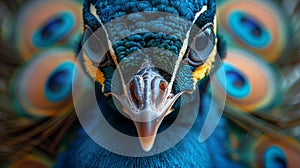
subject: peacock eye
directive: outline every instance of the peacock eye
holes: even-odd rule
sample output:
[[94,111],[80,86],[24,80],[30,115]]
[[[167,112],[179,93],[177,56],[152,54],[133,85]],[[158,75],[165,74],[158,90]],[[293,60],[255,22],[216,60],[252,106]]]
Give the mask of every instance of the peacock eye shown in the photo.
[[284,151],[281,147],[275,145],[267,148],[264,154],[264,167],[268,168],[269,167],[274,167],[283,168],[287,167],[287,162],[286,155]]
[[87,25],[83,34],[81,45],[82,45],[82,50],[87,57],[93,62],[97,64],[99,64],[105,55],[107,51],[107,50],[103,41],[101,38],[101,36],[97,36],[100,34],[97,32],[93,33],[91,29],[90,29]]
[[5,39],[13,46],[23,59],[28,60],[31,58],[36,56],[40,52],[57,45],[70,47],[75,44],[81,31],[81,7],[80,2],[76,1],[56,0],[33,0],[31,1],[17,1],[19,2],[14,12],[10,11],[6,18],[7,22],[3,22],[1,26],[1,33],[3,31],[1,38]]
[[215,35],[213,31],[213,28],[211,24],[208,24],[198,32],[192,41],[191,45],[191,49],[190,53],[188,57],[188,62],[193,65],[196,66],[203,64],[206,61],[213,50],[215,45]]
[[34,46],[39,47],[48,47],[63,39],[66,36],[73,30],[75,23],[75,19],[71,12],[62,12],[55,15],[50,18],[44,23],[33,33],[32,38],[32,42]]
[[14,81],[11,87],[16,110],[17,113],[23,116],[38,117],[44,117],[63,114],[69,111],[73,105],[72,98],[72,83],[79,82],[84,79],[80,71],[79,67],[76,66],[73,53],[72,48],[53,48],[36,55],[34,59],[29,61],[25,65],[21,67],[15,75]]

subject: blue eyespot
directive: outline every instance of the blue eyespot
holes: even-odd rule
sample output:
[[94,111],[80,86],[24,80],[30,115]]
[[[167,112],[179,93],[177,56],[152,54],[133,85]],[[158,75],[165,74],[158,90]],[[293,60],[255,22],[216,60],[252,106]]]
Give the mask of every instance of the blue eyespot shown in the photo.
[[46,22],[38,29],[33,33],[32,40],[33,44],[37,47],[45,47],[53,45],[53,44],[62,39],[71,32],[71,31],[75,24],[75,19],[73,15],[69,12],[64,11],[56,15],[51,18]]
[[235,11],[231,12],[228,18],[228,20],[229,26],[236,35],[236,36],[240,38],[243,42],[251,47],[258,48],[264,48],[268,46],[271,42],[272,38],[270,32],[255,18],[241,11]]
[[[64,99],[70,95],[72,90],[72,85],[74,68],[75,68],[74,64],[70,62],[67,62],[60,64],[50,75],[45,85],[44,91],[45,90],[46,97],[49,101],[56,102],[62,101]],[[75,70],[74,77],[76,77],[76,72]]]
[[286,157],[284,152],[280,147],[276,146],[271,146],[265,151],[264,158],[264,167],[267,168],[287,168],[287,166]]
[[227,79],[224,79],[222,73],[221,75],[221,71],[217,71],[216,75],[217,77],[217,79],[227,94],[232,97],[240,99],[247,97],[251,92],[251,87],[249,82],[247,78],[242,72],[235,68],[231,65],[224,63],[222,66],[223,69],[224,67],[225,77]]

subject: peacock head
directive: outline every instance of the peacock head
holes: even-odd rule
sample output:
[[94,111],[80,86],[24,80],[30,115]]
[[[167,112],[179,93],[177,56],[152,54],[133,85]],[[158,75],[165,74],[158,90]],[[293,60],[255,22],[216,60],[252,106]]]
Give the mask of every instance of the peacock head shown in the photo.
[[[86,71],[95,82],[97,86],[96,94],[106,97],[105,101],[114,101],[113,105],[134,123],[142,148],[146,151],[150,151],[154,143],[157,132],[165,117],[172,113],[172,111],[180,106],[179,100],[182,94],[191,94],[196,91],[199,85],[206,83],[210,72],[214,66],[215,58],[218,54],[217,49],[217,44],[215,16],[215,3],[211,2],[205,5],[201,8],[190,15],[184,15],[180,17],[179,14],[154,11],[140,12],[118,12],[107,16],[103,10],[96,9],[102,5],[86,2],[84,6],[84,29],[81,41],[81,50],[79,55],[82,59],[83,65]],[[187,101],[192,101],[192,97]]]

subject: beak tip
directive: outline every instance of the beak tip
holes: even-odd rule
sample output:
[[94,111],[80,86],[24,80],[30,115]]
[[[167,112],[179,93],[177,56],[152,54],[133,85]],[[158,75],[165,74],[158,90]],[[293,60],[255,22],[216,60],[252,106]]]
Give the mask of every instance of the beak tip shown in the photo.
[[149,137],[140,137],[140,142],[142,147],[144,151],[149,152],[152,148],[155,140],[155,136],[151,136]]
[[146,122],[135,122],[136,127],[141,146],[143,149],[143,150],[147,152],[151,150],[154,144],[154,142],[156,138],[157,133],[159,125],[161,124],[161,120],[158,121],[158,123],[155,119],[154,121]]

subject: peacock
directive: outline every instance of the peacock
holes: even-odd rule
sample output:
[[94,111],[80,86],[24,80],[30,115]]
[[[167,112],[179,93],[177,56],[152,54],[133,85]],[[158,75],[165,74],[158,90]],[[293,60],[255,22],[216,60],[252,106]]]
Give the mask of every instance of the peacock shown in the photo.
[[[1,75],[0,136],[0,165],[6,167],[212,167],[297,167],[299,158],[299,99],[299,58],[297,54],[299,46],[299,25],[297,21],[299,14],[299,1],[263,1],[251,0],[243,1],[235,0],[225,1],[203,0],[171,1],[167,0],[135,1],[101,1],[97,0],[73,1],[50,1],[34,0],[17,2],[3,1],[6,7],[1,30]],[[43,11],[41,15],[36,15],[36,11]]]
[[[88,102],[96,102],[96,106],[91,103],[89,113],[85,108],[81,110],[81,104],[75,105],[78,118],[87,134],[82,129],[70,150],[60,156],[57,167],[172,167],[210,167],[219,162],[227,163],[225,157],[219,160],[209,153],[209,149],[215,145],[223,146],[215,142],[217,138],[210,143],[199,143],[198,138],[201,126],[204,122],[203,117],[198,116],[199,106],[199,101],[203,96],[203,90],[209,80],[209,75],[217,66],[217,53],[223,54],[222,49],[223,45],[217,36],[215,16],[216,5],[214,1],[185,2],[165,1],[138,2],[116,1],[85,1],[83,7],[84,30],[81,40],[77,58],[84,68],[87,74],[95,81],[94,88],[91,92]],[[102,116],[95,112],[99,105]],[[214,152],[223,156],[221,149]],[[189,125],[195,119],[195,126]],[[180,141],[182,134],[188,134]],[[207,104],[211,99],[206,97]],[[108,125],[104,124],[107,119]],[[185,129],[191,127],[190,131]],[[170,147],[169,143],[175,145]]]

